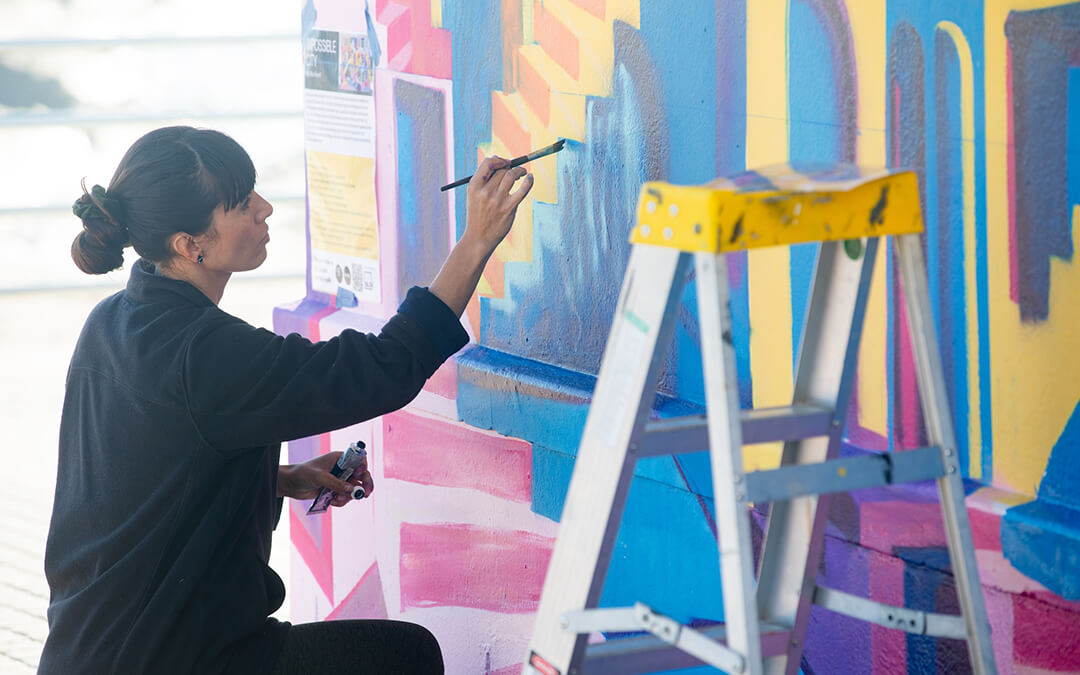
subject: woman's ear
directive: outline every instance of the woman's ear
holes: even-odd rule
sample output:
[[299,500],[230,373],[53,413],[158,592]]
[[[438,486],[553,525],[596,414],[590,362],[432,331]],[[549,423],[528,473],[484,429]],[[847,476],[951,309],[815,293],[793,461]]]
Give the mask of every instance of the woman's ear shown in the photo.
[[178,257],[186,260],[195,263],[202,252],[202,246],[189,234],[181,232],[177,232],[170,237],[169,244],[170,250]]

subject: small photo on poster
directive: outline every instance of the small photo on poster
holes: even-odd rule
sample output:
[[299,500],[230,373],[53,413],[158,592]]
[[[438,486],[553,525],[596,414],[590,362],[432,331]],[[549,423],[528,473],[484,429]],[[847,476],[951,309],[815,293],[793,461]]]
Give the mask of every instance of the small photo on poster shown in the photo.
[[339,91],[369,95],[373,92],[374,63],[367,35],[353,34],[339,34]]
[[336,31],[312,30],[308,36],[304,46],[305,52],[305,88],[310,89],[329,91],[338,91],[338,74],[339,36]]

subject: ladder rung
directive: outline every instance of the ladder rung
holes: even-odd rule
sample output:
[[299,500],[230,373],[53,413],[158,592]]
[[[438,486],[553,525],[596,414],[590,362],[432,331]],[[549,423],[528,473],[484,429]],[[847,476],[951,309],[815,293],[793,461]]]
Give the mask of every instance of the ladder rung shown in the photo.
[[[740,411],[743,445],[776,441],[786,441],[825,435],[831,431],[832,411],[829,407],[809,404],[755,409]],[[704,414],[652,421],[646,424],[645,433],[637,447],[631,449],[639,457],[670,455],[704,450],[709,448],[707,418]]]
[[910,633],[964,640],[968,639],[963,616],[932,613],[879,603],[855,595],[819,586],[814,591],[814,604],[844,615],[890,628],[898,629]]
[[874,453],[825,461],[820,463],[789,466],[746,474],[747,500],[754,502],[768,502],[809,495],[851,491],[877,486],[932,480],[945,474],[941,451],[938,447],[927,447],[896,452]]
[[[702,661],[656,636],[647,634],[642,636],[612,639],[605,642],[586,645],[583,673],[617,673],[627,675],[698,666],[702,665]],[[760,627],[763,656],[767,658],[786,653],[789,639],[789,629],[763,622]],[[697,629],[703,636],[722,644],[726,644],[726,632],[724,624]]]

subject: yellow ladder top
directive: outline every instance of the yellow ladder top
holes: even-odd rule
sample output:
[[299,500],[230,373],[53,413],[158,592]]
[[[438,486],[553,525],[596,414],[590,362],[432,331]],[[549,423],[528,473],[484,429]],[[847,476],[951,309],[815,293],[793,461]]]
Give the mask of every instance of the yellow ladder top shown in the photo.
[[646,182],[640,192],[637,223],[631,234],[630,242],[669,247],[691,252],[718,253],[815,241],[841,240],[913,233],[923,231],[917,180],[914,172],[862,167],[848,164],[800,165],[779,164],[720,178],[703,185],[682,186],[661,182]]

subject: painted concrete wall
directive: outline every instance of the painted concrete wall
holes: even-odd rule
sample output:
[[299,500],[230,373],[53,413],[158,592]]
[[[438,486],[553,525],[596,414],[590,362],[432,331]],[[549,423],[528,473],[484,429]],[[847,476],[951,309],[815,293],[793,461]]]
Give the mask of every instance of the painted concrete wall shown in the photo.
[[[694,184],[744,168],[784,161],[846,161],[913,168],[920,177],[931,290],[965,472],[978,558],[1001,672],[1080,672],[1080,361],[1074,353],[1080,321],[1080,268],[1073,264],[1074,220],[1080,212],[1080,4],[1035,0],[679,0],[368,0],[386,40],[376,81],[378,211],[384,302],[340,311],[317,293],[277,312],[276,328],[325,339],[348,326],[375,331],[410,285],[428,281],[464,224],[464,200],[436,188],[473,171],[483,154],[516,156],[565,136],[565,151],[530,165],[537,182],[509,237],[490,263],[464,320],[475,342],[440,371],[408,409],[345,431],[289,444],[294,462],[362,437],[372,445],[377,494],[369,501],[311,519],[293,506],[292,606],[297,619],[384,616],[420,621],[437,633],[453,674],[519,671],[626,259],[637,189],[647,178]],[[681,619],[722,619],[707,456],[700,454],[640,462],[602,600],[609,606],[642,600]],[[957,606],[934,489],[920,486],[833,498],[822,582],[881,601],[946,612]],[[730,264],[742,405],[776,405],[791,400],[793,366],[816,248],[808,245],[733,255]],[[882,246],[862,345],[846,450],[899,450],[924,444],[923,424],[893,258]],[[810,672],[945,672],[966,662],[963,644],[896,633],[814,610],[806,656]],[[659,414],[673,415],[702,409],[695,287],[687,284],[663,373]],[[779,448],[757,447],[747,457],[753,467],[774,464]],[[308,2],[306,10],[331,11],[325,0]]]

